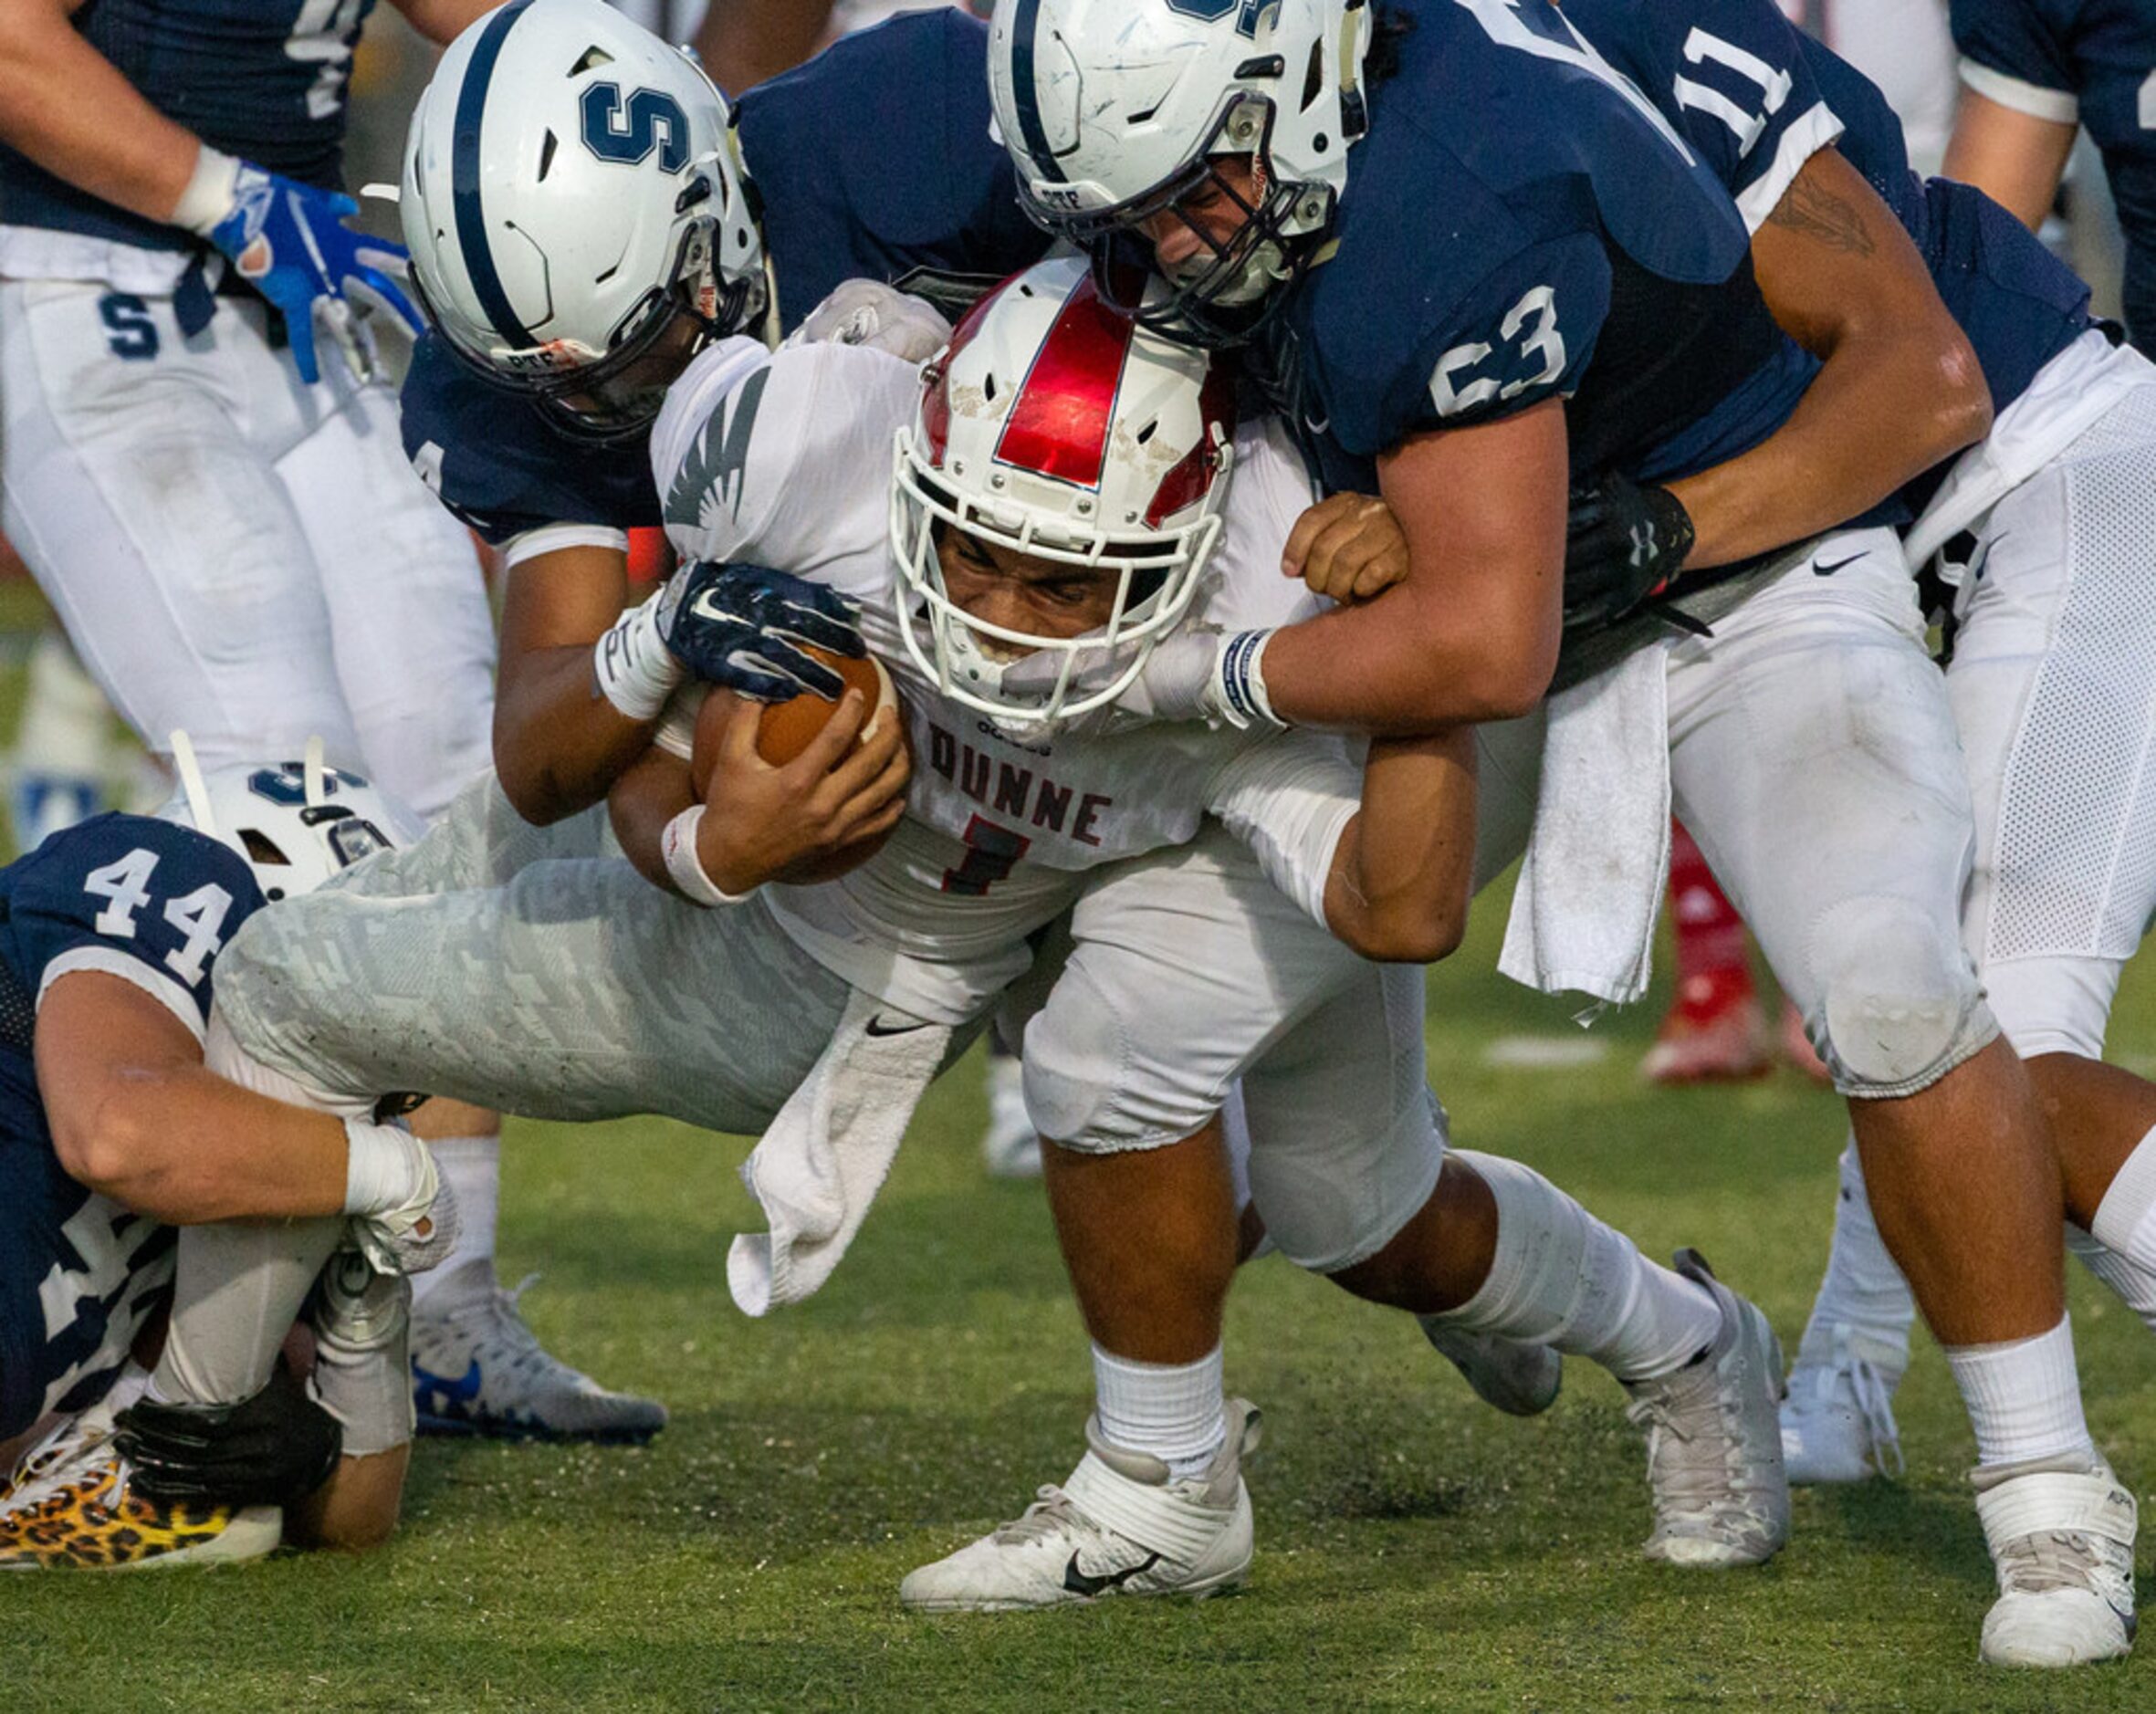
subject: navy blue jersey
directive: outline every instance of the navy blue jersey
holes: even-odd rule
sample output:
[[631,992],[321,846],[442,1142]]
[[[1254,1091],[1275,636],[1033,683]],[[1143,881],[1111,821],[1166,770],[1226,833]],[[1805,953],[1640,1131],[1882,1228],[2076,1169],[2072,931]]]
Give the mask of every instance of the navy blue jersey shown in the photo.
[[48,980],[78,969],[119,975],[154,994],[198,1031],[206,1023],[216,954],[263,899],[247,865],[227,848],[191,830],[152,819],[112,813],[62,832],[0,872],[0,1439],[19,1433],[46,1410],[79,1408],[98,1398],[124,1358],[134,1330],[171,1277],[171,1231],[76,1185],[59,1167],[37,1087],[32,1050],[36,1002]]
[[[215,148],[292,178],[328,188],[340,187],[348,83],[352,50],[373,0],[89,0],[72,15],[75,26],[153,107]],[[199,247],[194,235],[135,216],[78,190],[0,144],[0,223],[78,233],[156,249],[183,251]]]
[[[896,281],[919,269],[998,280],[1037,261],[1050,240],[1020,213],[1008,155],[989,135],[986,26],[954,9],[904,15],[842,41],[802,67],[743,94],[734,111],[742,160],[757,199],[782,331],[790,332],[834,287],[851,277]],[[592,524],[625,529],[663,522],[643,437],[601,448],[559,433],[541,413],[456,361],[431,333],[419,342],[403,392],[404,444],[422,475],[453,512],[494,543],[546,524]]]
[[1304,277],[1262,338],[1269,373],[1333,486],[1371,486],[1375,455],[1413,434],[1504,416],[1551,397],[1566,397],[1573,468],[1578,476],[1614,467],[1640,477],[1666,480],[1734,456],[1780,426],[1817,366],[1774,325],[1751,274],[1748,227],[1712,163],[1683,140],[1667,110],[1671,99],[1627,78],[1544,0],[1403,0],[1397,70],[1370,86],[1371,131],[1352,155],[1334,254]]
[[2144,0],[1951,0],[1952,24],[1965,78],[1978,91],[2004,104],[2066,122],[2078,119],[2101,151],[2127,244],[2123,304],[2130,335],[2141,350],[2156,356],[2156,8]]

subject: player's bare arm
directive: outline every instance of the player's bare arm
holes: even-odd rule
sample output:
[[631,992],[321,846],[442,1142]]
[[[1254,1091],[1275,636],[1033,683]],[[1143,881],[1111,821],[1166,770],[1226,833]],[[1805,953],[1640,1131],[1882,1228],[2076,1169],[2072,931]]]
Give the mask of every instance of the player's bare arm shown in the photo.
[[470,24],[493,8],[486,0],[392,0],[413,28],[436,45],[445,46]]
[[1450,956],[1464,935],[1472,884],[1475,841],[1476,776],[1472,729],[1458,728],[1425,737],[1373,740],[1366,765],[1361,809],[1343,831],[1325,891],[1326,925],[1337,937],[1366,957],[1382,962],[1429,963]]
[[1263,664],[1272,709],[1287,723],[1406,735],[1522,715],[1539,701],[1554,672],[1560,633],[1567,470],[1564,406],[1548,400],[1495,422],[1413,435],[1377,461],[1381,489],[1407,542],[1408,570],[1397,585],[1364,605],[1336,611],[1272,633]]
[[0,10],[0,137],[47,171],[112,204],[155,222],[171,222],[193,173],[200,146],[194,134],[161,113],[74,27],[70,0],[16,0]]
[[593,647],[622,614],[629,598],[626,553],[617,549],[581,544],[535,555],[513,567],[507,580],[500,632],[500,661],[493,723],[494,759],[504,791],[525,820],[547,825],[600,801],[614,780],[649,746],[656,715],[639,722],[624,715],[597,690],[593,669]]
[[1687,569],[1719,566],[1796,541],[1858,516],[1944,458],[1983,437],[1992,422],[1989,394],[1975,353],[1937,293],[1925,263],[1898,220],[1838,152],[1814,153],[1753,239],[1753,259],[1761,290],[1779,326],[1824,365],[1784,424],[1751,452],[1668,486],[1690,517],[1696,533]]
[[1943,165],[1943,176],[1976,185],[2034,231],[2050,212],[2078,131],[2077,124],[2049,120],[2012,108],[1963,87]]

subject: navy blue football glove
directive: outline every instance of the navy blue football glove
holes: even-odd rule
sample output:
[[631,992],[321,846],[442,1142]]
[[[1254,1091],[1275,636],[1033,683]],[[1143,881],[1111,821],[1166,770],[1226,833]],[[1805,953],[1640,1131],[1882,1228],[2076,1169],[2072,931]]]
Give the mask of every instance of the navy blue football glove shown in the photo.
[[758,701],[778,702],[808,691],[837,702],[845,688],[839,674],[804,652],[804,643],[856,659],[867,651],[849,604],[832,590],[783,572],[752,564],[697,561],[685,564],[671,577],[655,611],[659,636],[668,651],[696,676]]
[[1682,504],[1664,487],[1636,484],[1613,473],[1571,490],[1564,585],[1564,626],[1568,631],[1592,630],[1612,623],[1665,591],[1676,578],[1696,538],[1693,525]]
[[239,164],[230,209],[206,232],[211,244],[232,262],[239,275],[279,312],[300,378],[311,385],[319,379],[313,329],[318,313],[357,380],[372,380],[374,364],[348,296],[354,289],[398,319],[415,339],[424,326],[416,309],[391,276],[405,273],[407,256],[402,246],[353,231],[343,223],[359,210],[351,196],[288,179],[244,162]]

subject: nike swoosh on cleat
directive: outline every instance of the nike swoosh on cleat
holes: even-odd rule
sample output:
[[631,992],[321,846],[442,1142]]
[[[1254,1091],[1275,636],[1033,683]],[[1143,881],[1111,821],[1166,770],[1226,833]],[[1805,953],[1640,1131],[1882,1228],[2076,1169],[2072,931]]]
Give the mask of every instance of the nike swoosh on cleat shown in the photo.
[[1830,563],[1815,562],[1813,569],[1815,575],[1821,577],[1830,576],[1837,571],[1865,558],[1865,554],[1861,552]]
[[874,1038],[887,1038],[909,1033],[928,1027],[925,1021],[916,1021],[904,1024],[886,1024],[884,1019],[880,1016],[870,1020],[864,1030],[865,1035]]
[[1094,1598],[1107,1590],[1120,1587],[1135,1577],[1146,1572],[1159,1562],[1161,1554],[1153,1552],[1141,1562],[1116,1573],[1095,1575],[1085,1573],[1080,1569],[1078,1553],[1074,1552],[1066,1566],[1063,1578],[1063,1588],[1084,1598]]
[[413,1364],[413,1374],[416,1385],[434,1389],[445,1402],[469,1404],[477,1397],[482,1383],[480,1364],[474,1358],[464,1375],[455,1380],[434,1374],[416,1363]]

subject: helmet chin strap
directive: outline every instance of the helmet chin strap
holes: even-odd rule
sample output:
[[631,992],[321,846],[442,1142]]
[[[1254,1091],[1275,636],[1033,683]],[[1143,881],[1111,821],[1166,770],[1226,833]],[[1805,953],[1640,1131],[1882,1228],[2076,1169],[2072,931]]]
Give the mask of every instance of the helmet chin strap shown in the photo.
[[190,737],[184,729],[175,729],[168,736],[175,770],[178,775],[187,801],[192,820],[196,831],[211,838],[219,837],[205,779]]
[[302,765],[303,790],[306,806],[310,809],[321,807],[327,801],[328,793],[324,762],[324,740],[317,734],[307,740]]

